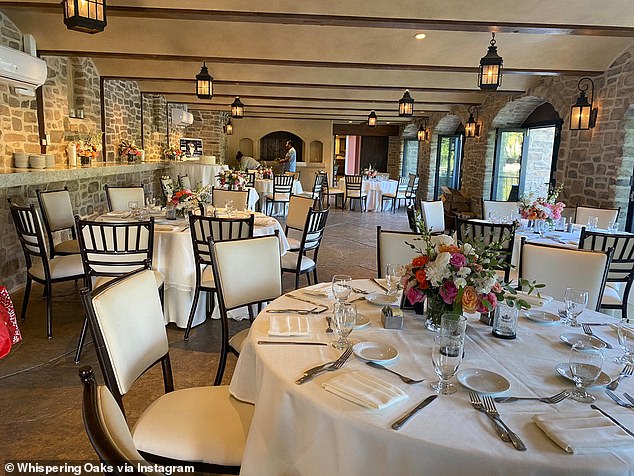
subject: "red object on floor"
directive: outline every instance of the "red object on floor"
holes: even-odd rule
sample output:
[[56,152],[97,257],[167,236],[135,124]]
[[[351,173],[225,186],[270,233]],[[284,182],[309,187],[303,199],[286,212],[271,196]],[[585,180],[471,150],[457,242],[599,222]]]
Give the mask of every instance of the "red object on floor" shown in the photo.
[[10,352],[12,345],[16,344],[22,340],[22,336],[18,327],[16,315],[12,301],[6,287],[0,285],[0,358],[2,358]]

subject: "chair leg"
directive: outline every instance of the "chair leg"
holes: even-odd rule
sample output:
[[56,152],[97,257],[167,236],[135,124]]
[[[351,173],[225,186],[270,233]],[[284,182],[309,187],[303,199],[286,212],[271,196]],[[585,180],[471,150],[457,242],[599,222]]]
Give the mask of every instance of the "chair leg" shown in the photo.
[[295,289],[298,289],[299,287],[299,283],[300,271],[296,272],[295,287]]
[[223,375],[225,370],[228,351],[229,346],[228,341],[228,324],[225,316],[222,316],[220,320],[221,322],[221,345],[218,368],[214,382],[214,385],[217,386],[221,384]]
[[75,364],[79,364],[84,343],[86,334],[87,333],[88,321],[87,317],[85,317],[84,320],[81,331],[76,351],[75,360]]
[[31,290],[32,282],[31,278],[27,276],[27,279],[24,294],[21,313],[21,320],[24,321],[26,317],[26,314]]
[[52,338],[52,307],[53,303],[52,286],[50,282],[47,282],[45,286],[46,286],[47,303],[46,302],[47,322],[47,336],[49,339]]
[[313,271],[313,275],[315,284],[318,284],[319,283],[317,274],[317,270],[316,267]]
[[188,319],[186,329],[184,335],[184,340],[188,340],[196,310],[198,304],[200,292],[200,288],[196,287]]

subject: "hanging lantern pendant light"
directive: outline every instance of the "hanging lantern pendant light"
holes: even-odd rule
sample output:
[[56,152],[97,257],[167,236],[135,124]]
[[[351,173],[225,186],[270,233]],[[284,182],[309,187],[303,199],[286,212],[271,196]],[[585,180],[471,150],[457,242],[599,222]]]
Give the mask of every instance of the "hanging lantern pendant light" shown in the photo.
[[478,87],[483,90],[496,90],[501,84],[503,66],[503,58],[498,55],[496,46],[495,33],[493,32],[487,54],[481,58],[480,62],[478,80]]
[[[479,137],[480,133],[480,126],[477,122],[478,116],[478,110],[477,106],[473,105],[468,108],[468,112],[470,113],[469,117],[465,125],[465,136],[470,138]],[[476,115],[475,119],[473,114],[474,110]]]
[[417,137],[418,141],[429,141],[430,137],[430,132],[427,126],[427,117],[423,118],[423,122],[419,128],[417,132]]
[[413,116],[413,109],[414,101],[410,94],[408,90],[406,90],[402,97],[399,101],[399,116]]
[[236,97],[232,104],[231,105],[231,116],[234,118],[238,119],[243,117],[244,115],[244,106],[243,104],[238,96],[236,96]]
[[224,127],[224,132],[225,130],[226,135],[232,135],[233,133],[233,126],[231,120],[231,118],[228,118],[227,122]]
[[[570,130],[587,130],[595,127],[598,112],[598,108],[593,108],[594,84],[591,78],[585,77],[579,80],[577,88],[579,92],[576,102],[571,108],[570,125]],[[591,97],[589,103],[586,91],[590,88],[591,92]]]
[[62,2],[64,17],[64,22],[68,29],[91,34],[102,32],[106,26],[106,0],[63,0]]
[[209,73],[205,61],[198,75],[196,75],[196,93],[198,98],[203,99],[212,99],[213,95],[213,77]]
[[377,116],[374,110],[372,110],[370,114],[368,116],[368,126],[371,127],[375,127],[377,123]]

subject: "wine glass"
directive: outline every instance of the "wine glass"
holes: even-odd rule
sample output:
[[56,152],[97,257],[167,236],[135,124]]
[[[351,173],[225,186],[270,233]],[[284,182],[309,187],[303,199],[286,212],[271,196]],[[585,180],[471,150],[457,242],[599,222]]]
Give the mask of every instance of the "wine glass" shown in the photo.
[[128,201],[128,208],[132,217],[136,217],[139,206],[139,202],[135,200],[132,200]]
[[441,335],[435,337],[432,352],[432,361],[435,372],[439,379],[437,383],[429,385],[436,393],[446,395],[456,393],[456,386],[448,382],[455,374],[462,360],[463,352],[462,340],[460,336]]
[[565,307],[568,319],[566,324],[572,327],[579,327],[580,325],[577,321],[577,317],[581,314],[586,307],[588,302],[588,291],[582,289],[566,288],[564,299]]
[[148,193],[148,194],[145,199],[145,205],[147,209],[153,209],[155,206],[155,202],[154,197],[152,193]]
[[592,230],[597,228],[598,224],[598,217],[596,216],[589,216],[587,222],[586,226],[588,230]]
[[357,311],[356,304],[341,302],[334,303],[333,320],[335,330],[338,340],[332,343],[332,346],[340,350],[346,349],[350,345],[350,341],[347,340],[347,337],[351,332],[356,322]]
[[614,359],[614,362],[621,364],[629,364],[634,363],[634,323],[628,322],[628,319],[622,319],[617,329],[618,340],[620,347],[624,350],[624,355],[621,356]]
[[225,205],[225,211],[228,216],[232,216],[234,211],[234,204],[233,200],[226,200]]
[[582,403],[590,403],[594,401],[595,397],[587,392],[587,388],[597,379],[600,374],[604,359],[604,355],[602,349],[580,341],[574,344],[571,348],[569,356],[569,366],[572,378],[577,387],[571,392],[571,398]]
[[387,264],[385,276],[386,276],[387,294],[390,295],[394,295],[398,292],[398,288],[401,278],[403,274],[403,269],[402,265],[396,264]]
[[352,278],[347,275],[335,275],[332,279],[332,291],[335,298],[338,302],[342,303],[346,301],[350,295],[352,290],[351,282]]

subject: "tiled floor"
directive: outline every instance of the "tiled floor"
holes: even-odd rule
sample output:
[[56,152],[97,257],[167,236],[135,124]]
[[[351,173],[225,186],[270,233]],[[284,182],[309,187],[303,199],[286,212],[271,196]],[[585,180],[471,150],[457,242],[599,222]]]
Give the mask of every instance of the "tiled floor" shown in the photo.
[[[72,283],[56,285],[54,289],[54,337],[48,341],[45,336],[45,303],[37,286],[33,291],[27,319],[20,327],[25,340],[0,363],[0,459],[55,460],[69,461],[96,458],[84,432],[81,411],[81,387],[77,372],[81,365],[91,365],[98,371],[98,365],[92,344],[86,346],[80,366],[75,365],[73,359],[83,314],[76,287]],[[376,226],[381,224],[385,229],[408,230],[405,212],[363,213],[352,211],[331,210],[328,226],[318,259],[319,281],[329,281],[333,274],[344,273],[359,278],[376,277]],[[176,389],[211,384],[216,371],[219,326],[217,321],[208,321],[194,329],[188,342],[183,341],[183,331],[171,325],[167,328]],[[124,400],[129,423],[133,425],[138,416],[162,391],[161,374],[159,368],[145,374]],[[236,360],[230,355],[224,383],[229,382]],[[18,312],[21,307],[22,293],[18,292],[12,296]],[[285,290],[292,289],[293,277],[284,275]],[[233,331],[243,328],[245,323],[234,322],[231,326]],[[306,285],[303,277],[300,285]]]

